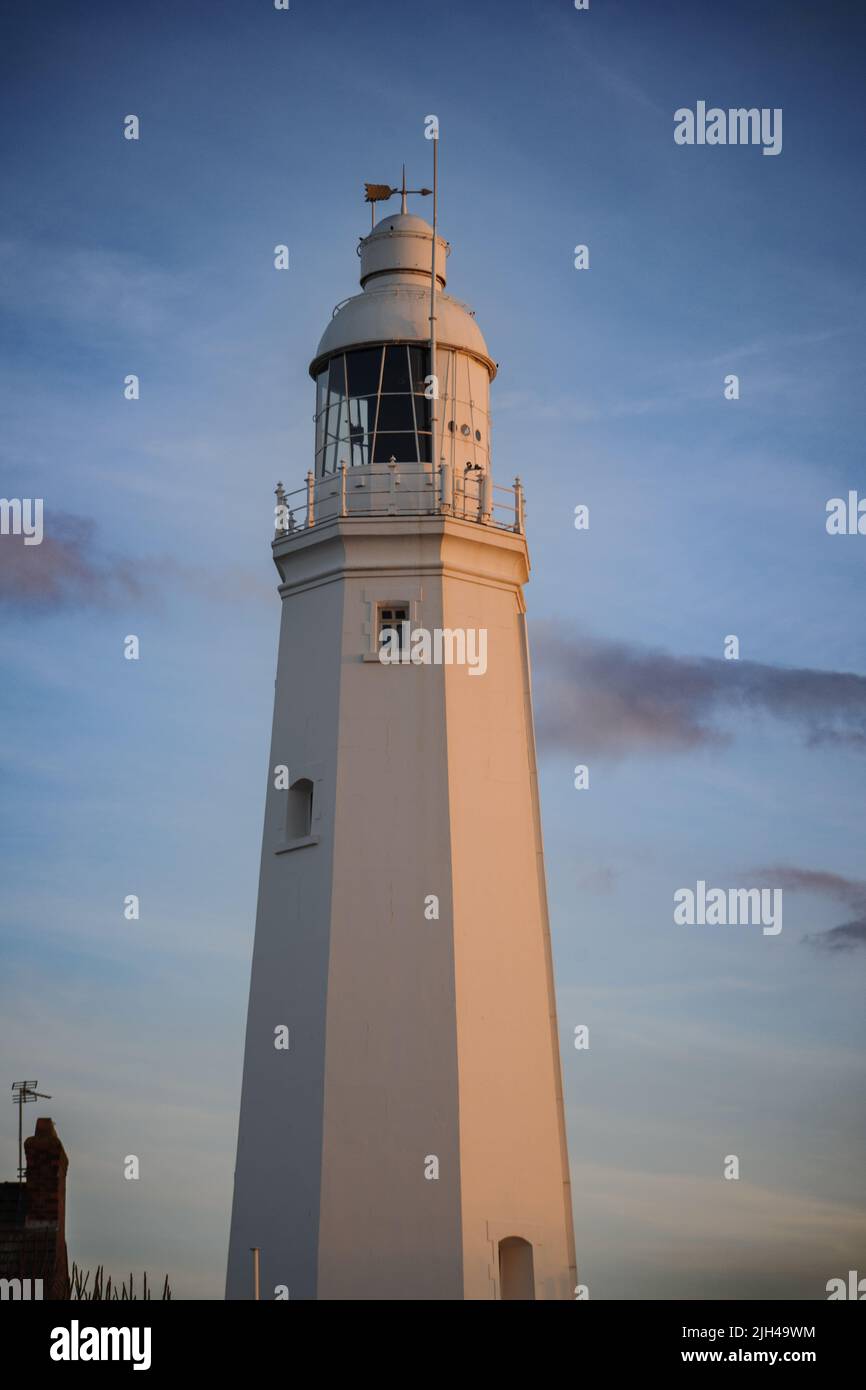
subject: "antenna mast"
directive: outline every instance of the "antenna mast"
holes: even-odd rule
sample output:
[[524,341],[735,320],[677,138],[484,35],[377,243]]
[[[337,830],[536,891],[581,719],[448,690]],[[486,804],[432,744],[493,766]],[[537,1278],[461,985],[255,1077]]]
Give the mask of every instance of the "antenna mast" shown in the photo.
[[25,1081],[12,1083],[13,1103],[17,1104],[19,1111],[18,1162],[18,1177],[19,1183],[23,1183],[26,1172],[23,1163],[23,1105],[39,1098],[49,1099],[51,1096],[37,1092],[38,1081]]
[[433,379],[433,394],[431,400],[431,464],[434,471],[437,466],[437,428],[439,384],[438,380],[436,354],[437,347],[436,336],[436,250],[438,197],[438,151],[439,135],[437,130],[433,138],[433,202],[430,305],[430,372]]

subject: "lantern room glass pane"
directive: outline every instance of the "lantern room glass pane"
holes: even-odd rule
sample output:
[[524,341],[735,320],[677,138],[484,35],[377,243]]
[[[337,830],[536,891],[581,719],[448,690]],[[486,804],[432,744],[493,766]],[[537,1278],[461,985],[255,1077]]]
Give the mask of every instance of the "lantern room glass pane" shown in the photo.
[[327,423],[327,438],[348,442],[349,432],[348,402],[344,399],[331,405],[328,412]]
[[324,443],[327,395],[328,369],[326,368],[317,375],[316,382],[317,399],[316,404],[316,434],[315,449],[318,469],[319,459]]
[[388,431],[412,431],[415,427],[415,419],[412,406],[412,397],[408,394],[387,396],[383,395],[380,401],[377,425],[377,432]]
[[351,445],[351,457],[347,460],[351,466],[365,465],[370,462],[370,449],[377,401],[375,397],[349,398],[349,434]]
[[381,370],[382,348],[378,347],[346,353],[348,377],[348,392],[351,397],[373,396],[378,393]]
[[411,393],[409,366],[408,349],[406,345],[390,345],[386,347],[381,390],[383,394],[388,393]]
[[377,463],[387,463],[393,456],[398,463],[417,462],[416,437],[414,433],[376,432],[373,461]]
[[341,461],[349,462],[349,423],[348,402],[344,396],[331,404],[326,414],[326,433],[323,472],[333,472]]
[[431,428],[431,402],[423,396],[415,395],[413,401],[415,412],[416,426],[419,431],[425,431],[429,432]]
[[331,359],[329,366],[329,386],[331,401],[336,396],[345,396],[345,362],[343,354]]
[[426,349],[419,347],[409,347],[409,353],[413,392],[423,394],[425,390],[425,378],[428,374],[428,364],[429,354]]

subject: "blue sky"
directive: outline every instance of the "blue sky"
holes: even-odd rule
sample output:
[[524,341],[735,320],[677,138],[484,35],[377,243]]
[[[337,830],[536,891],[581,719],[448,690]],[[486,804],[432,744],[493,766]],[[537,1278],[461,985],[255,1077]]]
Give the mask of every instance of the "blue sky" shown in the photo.
[[[306,369],[335,303],[357,290],[356,240],[369,228],[363,181],[430,181],[426,114],[442,122],[440,227],[452,244],[448,290],[473,305],[500,371],[493,388],[495,478],[525,480],[533,574],[527,597],[535,656],[543,803],[579,1262],[592,1297],[823,1297],[825,1282],[866,1259],[863,1176],[863,930],[825,934],[865,918],[863,835],[866,681],[863,537],[828,537],[826,499],[866,487],[863,453],[861,20],[844,4],[591,3],[347,4],[192,3],[37,7],[4,14],[0,100],[5,182],[0,242],[3,371],[2,496],[43,496],[49,538],[25,582],[0,538],[2,877],[1,1049],[7,1081],[37,1076],[70,1155],[69,1242],[80,1263],[171,1274],[177,1296],[221,1297],[279,614],[269,543],[275,480],[297,487],[312,458],[314,392]],[[784,932],[673,926],[672,893],[701,877],[718,886],[783,885]],[[672,112],[697,103],[783,108],[783,152],[674,145]],[[3,1177],[15,1173],[16,1116],[10,1100],[0,1118]],[[740,636],[741,666],[720,661],[729,633]],[[273,271],[273,246],[290,245],[291,271]],[[122,660],[125,634],[140,635],[142,660]],[[125,894],[141,895],[141,921],[124,921]],[[127,1153],[141,1156],[141,1182],[122,1179]],[[590,1051],[570,1047],[575,1024],[590,1025]],[[121,138],[127,113],[141,116],[141,141]],[[590,791],[573,791],[575,763],[590,765]],[[721,1179],[727,1153],[741,1157],[740,1182]],[[590,245],[591,270],[573,270],[575,244]],[[125,402],[122,380],[140,374],[141,400]],[[575,504],[590,505],[590,531],[574,531]],[[723,378],[740,375],[740,400],[724,400]]]

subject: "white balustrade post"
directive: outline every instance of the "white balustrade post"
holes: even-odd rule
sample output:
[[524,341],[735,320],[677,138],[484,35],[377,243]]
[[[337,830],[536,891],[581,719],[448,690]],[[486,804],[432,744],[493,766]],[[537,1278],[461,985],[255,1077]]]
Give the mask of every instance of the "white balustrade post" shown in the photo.
[[524,500],[523,491],[520,478],[516,476],[513,487],[515,502],[515,515],[514,530],[519,534],[523,534],[524,524]]
[[275,536],[283,535],[289,528],[289,515],[287,505],[287,499],[284,487],[280,480],[275,489],[276,502],[275,513]]
[[490,522],[493,506],[493,491],[492,478],[489,472],[485,472],[482,477],[481,490],[481,521],[486,524]]
[[440,480],[440,511],[447,514],[451,512],[453,503],[453,476],[450,462],[443,460],[439,468]]

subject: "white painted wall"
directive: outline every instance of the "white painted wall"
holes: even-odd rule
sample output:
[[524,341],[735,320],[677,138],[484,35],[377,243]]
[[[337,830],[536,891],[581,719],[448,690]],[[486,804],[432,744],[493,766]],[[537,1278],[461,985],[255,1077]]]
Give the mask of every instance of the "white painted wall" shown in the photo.
[[[573,1297],[573,1253],[521,588],[529,569],[524,539],[509,532],[439,517],[338,519],[278,543],[274,550],[285,581],[272,765],[289,760],[293,775],[316,777],[315,844],[275,854],[284,809],[272,787],[268,794],[240,1129],[227,1297],[246,1296],[249,1245],[261,1245],[263,1295],[284,1282],[293,1298],[380,1299],[486,1299],[498,1296],[497,1241],[519,1235],[533,1243],[538,1298]],[[472,678],[464,667],[387,667],[371,659],[377,602],[409,603],[413,626],[488,628],[488,673]],[[285,1020],[294,1031],[291,1053],[273,1051],[273,1026]],[[424,900],[434,892],[440,898],[440,921],[425,920]],[[439,1180],[425,1179],[425,1159],[438,1158]]]

